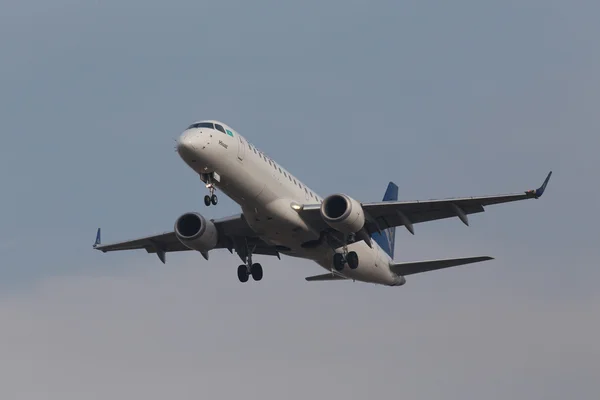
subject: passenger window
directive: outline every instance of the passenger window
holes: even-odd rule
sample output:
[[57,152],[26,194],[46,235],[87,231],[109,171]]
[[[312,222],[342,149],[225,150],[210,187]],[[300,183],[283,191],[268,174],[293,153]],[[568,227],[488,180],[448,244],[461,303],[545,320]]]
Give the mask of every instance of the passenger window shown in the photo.
[[281,175],[282,171],[281,168],[278,168]]
[[256,155],[257,153],[256,148],[253,149],[253,150]]
[[294,181],[294,184],[297,184],[296,179],[295,181],[295,177],[293,181]]
[[225,134],[226,134],[225,130],[221,125],[217,124],[215,124],[215,128]]
[[287,178],[287,175],[285,171],[283,173],[285,178]]
[[248,146],[251,151],[252,149],[252,145],[251,147],[250,143],[248,143]]
[[291,175],[288,176],[288,177],[291,183],[292,180]]
[[271,161],[269,159],[268,161],[269,165],[272,165]]

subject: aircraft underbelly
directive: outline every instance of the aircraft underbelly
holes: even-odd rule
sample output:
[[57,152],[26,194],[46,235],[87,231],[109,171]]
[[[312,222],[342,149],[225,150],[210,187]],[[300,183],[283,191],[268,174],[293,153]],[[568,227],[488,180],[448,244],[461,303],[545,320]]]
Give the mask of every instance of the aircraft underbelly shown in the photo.
[[[394,278],[390,272],[388,263],[383,263],[380,254],[381,250],[376,247],[370,248],[364,241],[361,241],[350,244],[347,251],[353,251],[357,252],[359,260],[359,266],[355,269],[350,269],[347,264],[341,272],[345,277],[359,281],[389,285],[393,284]],[[324,269],[331,271],[333,263],[333,250],[323,252],[323,258],[317,261]],[[342,252],[341,247],[335,252]]]
[[265,182],[247,171],[243,170],[242,171],[236,170],[236,173],[226,173],[223,177],[223,183],[219,187],[227,196],[231,198],[237,203],[241,205],[253,205],[257,202],[260,195],[265,191],[266,187]]
[[[301,250],[301,244],[307,241],[317,239],[319,234],[311,229],[290,206],[290,201],[286,199],[278,199],[265,204],[261,201],[254,206],[243,206],[242,209],[246,220],[252,229],[256,232],[266,241],[273,244],[287,247],[297,252]],[[265,191],[270,190],[266,187]]]

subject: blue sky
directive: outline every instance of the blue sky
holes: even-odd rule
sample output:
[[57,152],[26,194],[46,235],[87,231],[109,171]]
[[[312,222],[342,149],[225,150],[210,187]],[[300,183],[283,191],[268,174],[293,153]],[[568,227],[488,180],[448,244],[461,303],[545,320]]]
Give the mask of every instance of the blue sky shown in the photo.
[[[0,114],[3,128],[0,164],[3,206],[0,210],[0,352],[3,356],[1,395],[6,398],[98,398],[130,396],[196,398],[203,393],[212,397],[291,398],[334,395],[352,398],[399,395],[409,399],[474,397],[551,399],[599,397],[600,391],[594,372],[600,369],[598,210],[600,67],[598,7],[594,2],[525,1],[481,2],[304,1],[291,4],[274,1],[167,2],[130,0],[96,2],[1,1],[0,6]],[[397,183],[402,200],[503,193],[538,187],[549,170],[555,171],[544,199],[493,207],[471,219],[470,229],[455,220],[417,225],[415,237],[402,230],[397,233],[396,257],[401,260],[492,254],[496,261],[410,277],[405,287],[393,289],[363,284],[307,284],[303,278],[321,270],[302,260],[264,258],[265,278],[260,284],[240,285],[235,275],[238,257],[216,251],[207,264],[198,253],[169,255],[167,266],[143,252],[103,255],[91,250],[96,228],[102,225],[106,242],[170,230],[178,215],[193,210],[214,218],[239,212],[239,206],[222,196],[218,207],[203,207],[204,187],[174,151],[174,140],[191,121],[210,118],[225,121],[322,195],[343,191],[363,201],[380,200],[390,179]]]

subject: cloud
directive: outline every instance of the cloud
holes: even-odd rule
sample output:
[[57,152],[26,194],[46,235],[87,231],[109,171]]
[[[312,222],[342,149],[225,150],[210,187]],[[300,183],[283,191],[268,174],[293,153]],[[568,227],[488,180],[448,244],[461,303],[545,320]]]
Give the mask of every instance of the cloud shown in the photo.
[[[161,268],[131,266],[131,276],[74,276],[48,279],[26,293],[7,298],[0,303],[0,353],[2,357],[0,394],[1,398],[102,399],[109,397],[157,399],[172,398],[280,398],[335,397],[354,398],[400,396],[407,399],[481,397],[503,399],[510,395],[531,398],[558,398],[569,393],[580,398],[596,398],[600,391],[593,372],[600,368],[598,297],[584,303],[538,302],[533,299],[502,297],[497,292],[477,299],[459,301],[434,293],[420,293],[410,287],[392,288],[353,283],[307,284],[294,275],[308,271],[304,262],[285,259],[282,266],[269,268],[264,282],[241,285],[234,279],[234,269],[220,260],[209,266],[186,260],[183,267]],[[425,297],[430,299],[429,305],[420,304]]]

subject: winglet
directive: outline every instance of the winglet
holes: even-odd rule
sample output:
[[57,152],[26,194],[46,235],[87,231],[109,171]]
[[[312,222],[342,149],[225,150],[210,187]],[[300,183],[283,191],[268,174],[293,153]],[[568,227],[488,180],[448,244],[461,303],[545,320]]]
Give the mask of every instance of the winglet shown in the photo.
[[96,237],[95,242],[93,246],[95,248],[101,244],[101,228],[98,228]]
[[160,261],[164,264],[166,264],[166,253],[164,250],[157,248],[156,249],[156,253]]
[[551,170],[543,183],[539,188],[535,190],[535,197],[536,199],[542,196],[544,192],[552,174],[552,172]]

